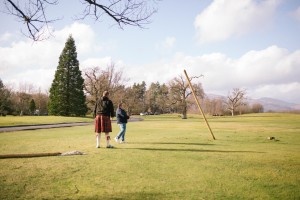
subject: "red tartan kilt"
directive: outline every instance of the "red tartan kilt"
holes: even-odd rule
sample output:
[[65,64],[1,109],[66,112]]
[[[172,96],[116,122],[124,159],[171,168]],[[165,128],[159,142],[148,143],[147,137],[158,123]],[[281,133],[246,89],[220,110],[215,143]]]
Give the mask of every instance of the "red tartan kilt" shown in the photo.
[[104,133],[112,132],[112,130],[111,121],[109,116],[99,115],[97,115],[95,119],[95,132],[97,133],[106,132]]

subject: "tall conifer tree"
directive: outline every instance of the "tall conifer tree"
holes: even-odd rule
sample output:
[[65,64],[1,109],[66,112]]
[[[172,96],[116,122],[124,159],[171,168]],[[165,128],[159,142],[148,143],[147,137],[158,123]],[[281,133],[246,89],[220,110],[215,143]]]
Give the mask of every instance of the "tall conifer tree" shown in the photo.
[[80,69],[79,68],[79,62],[77,59],[77,54],[76,49],[75,42],[71,35],[70,35],[61,54],[59,58],[59,63],[56,71],[55,76],[50,89],[50,92],[48,108],[50,115],[71,116],[84,116],[87,111],[87,107],[85,101],[85,96],[83,90],[84,79],[82,78]]

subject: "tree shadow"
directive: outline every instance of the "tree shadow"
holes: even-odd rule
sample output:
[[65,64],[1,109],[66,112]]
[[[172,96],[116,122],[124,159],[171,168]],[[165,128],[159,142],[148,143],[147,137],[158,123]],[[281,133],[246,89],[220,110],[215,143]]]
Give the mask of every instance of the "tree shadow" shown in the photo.
[[134,199],[165,199],[167,196],[167,194],[165,193],[145,192],[141,191],[140,192],[132,193],[122,193],[114,194],[109,196],[105,195],[100,195],[82,196],[78,199],[89,200],[93,200],[97,199],[106,200],[115,200]]
[[154,144],[154,145],[156,144],[161,145],[159,144],[164,145],[169,145],[167,144],[174,145],[199,145],[203,146],[208,145],[215,145],[215,144],[199,143],[191,143],[177,142],[179,143],[173,142],[133,142],[129,144]]
[[251,151],[238,151],[232,150],[234,151],[226,150],[214,150],[196,149],[180,149],[162,148],[125,148],[127,147],[121,149],[126,149],[131,150],[133,149],[147,151],[163,151],[180,152],[195,152],[212,153],[265,153],[267,152]]

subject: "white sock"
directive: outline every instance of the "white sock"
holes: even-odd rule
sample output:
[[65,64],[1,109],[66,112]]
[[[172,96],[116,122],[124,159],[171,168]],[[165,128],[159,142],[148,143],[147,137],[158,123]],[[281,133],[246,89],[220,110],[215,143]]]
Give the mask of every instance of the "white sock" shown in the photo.
[[96,147],[100,147],[100,134],[99,134],[97,135],[96,136]]

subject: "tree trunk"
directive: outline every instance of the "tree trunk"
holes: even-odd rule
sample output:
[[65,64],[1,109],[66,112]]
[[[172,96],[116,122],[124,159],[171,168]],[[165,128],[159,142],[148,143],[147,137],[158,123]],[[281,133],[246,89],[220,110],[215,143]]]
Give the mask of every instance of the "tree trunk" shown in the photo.
[[185,105],[183,106],[182,119],[187,119],[187,106]]

